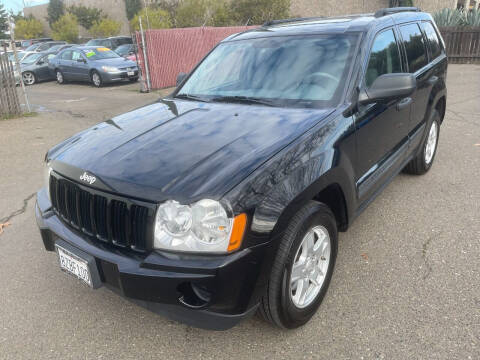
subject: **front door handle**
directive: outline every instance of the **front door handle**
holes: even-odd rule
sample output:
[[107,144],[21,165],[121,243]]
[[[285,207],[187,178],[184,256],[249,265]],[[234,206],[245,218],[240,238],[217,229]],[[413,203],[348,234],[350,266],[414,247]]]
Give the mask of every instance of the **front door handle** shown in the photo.
[[397,111],[400,111],[410,106],[413,101],[412,98],[408,97],[403,99],[397,104],[396,109],[397,107]]
[[437,76],[433,76],[429,78],[428,82],[430,85],[434,85],[438,80],[438,77]]

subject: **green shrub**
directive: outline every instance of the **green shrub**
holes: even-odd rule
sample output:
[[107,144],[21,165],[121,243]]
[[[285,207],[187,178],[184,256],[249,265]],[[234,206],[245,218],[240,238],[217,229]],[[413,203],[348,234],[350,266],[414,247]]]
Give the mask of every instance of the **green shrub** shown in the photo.
[[109,37],[119,35],[121,27],[121,23],[111,19],[104,18],[89,28],[89,31],[92,36],[97,38],[102,37]]
[[79,30],[78,29],[78,22],[75,16],[69,13],[65,14],[59,20],[52,24],[52,38],[55,40],[62,40],[66,41],[70,43],[74,43],[78,41]]
[[147,17],[144,10],[142,10],[131,20],[130,25],[133,30],[140,30],[139,22],[139,18],[141,17],[143,29],[147,29],[149,24],[151,29],[155,29],[170,28],[172,27],[172,22],[169,15],[165,10],[159,9],[149,8],[148,13],[148,22]]
[[464,23],[464,14],[460,9],[455,9],[445,8],[433,14],[434,22],[440,27],[459,26]]
[[475,9],[465,13],[464,24],[466,26],[480,26],[480,9]]
[[37,19],[33,18],[23,19],[17,21],[15,25],[15,35],[17,39],[32,39],[40,37],[43,33],[43,27],[41,22]]

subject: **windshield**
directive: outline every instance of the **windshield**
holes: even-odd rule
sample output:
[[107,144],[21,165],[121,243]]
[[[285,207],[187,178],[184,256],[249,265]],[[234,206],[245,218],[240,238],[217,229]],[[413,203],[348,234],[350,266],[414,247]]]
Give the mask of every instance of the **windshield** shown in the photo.
[[28,52],[31,51],[35,51],[37,47],[41,45],[41,43],[36,43],[32,45],[31,45],[26,49],[24,50]]
[[219,45],[200,65],[177,93],[176,97],[180,97],[210,101],[238,102],[239,101],[261,103],[277,106],[308,107],[330,107],[338,102],[342,94],[358,36],[351,34],[327,35],[274,37],[226,42]]
[[55,45],[50,48],[49,50],[53,52],[53,51],[57,51],[61,49],[61,48],[65,46],[65,47],[69,47],[67,46],[66,46],[63,44],[58,44],[60,45]]
[[21,43],[21,47],[25,47],[29,46],[30,42],[31,41],[22,41]]
[[126,45],[122,45],[116,48],[115,51],[118,55],[122,56],[126,55],[130,52],[131,48],[131,45],[127,44]]
[[107,48],[98,47],[100,48],[96,48],[84,49],[83,51],[86,57],[90,60],[98,60],[105,59],[118,58],[120,57],[117,53]]
[[111,41],[107,39],[92,39],[86,43],[86,46],[100,46],[111,47]]
[[25,57],[21,62],[23,64],[31,64],[35,63],[38,59],[44,55],[45,54],[39,53],[34,53]]

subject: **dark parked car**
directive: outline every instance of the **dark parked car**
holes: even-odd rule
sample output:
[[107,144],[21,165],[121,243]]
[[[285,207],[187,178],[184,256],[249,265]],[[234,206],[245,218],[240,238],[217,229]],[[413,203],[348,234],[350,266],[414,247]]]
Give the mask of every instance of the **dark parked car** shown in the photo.
[[64,41],[51,41],[47,42],[44,42],[39,45],[35,50],[37,52],[43,52],[47,51],[51,48],[58,45],[66,45],[68,44]]
[[133,82],[138,80],[138,67],[135,63],[120,56],[108,48],[89,46],[78,46],[80,47],[70,48],[62,51],[56,57],[50,61],[50,68],[56,76],[57,82],[61,84],[67,81],[88,81],[93,83],[97,88],[106,83],[128,80]]
[[131,44],[124,44],[114,49],[115,52],[119,55],[123,57],[132,56],[130,55],[135,55],[136,51],[137,51],[136,46],[137,45]]
[[55,57],[55,53],[46,52],[44,53],[36,53],[32,54],[24,59],[21,63],[22,77],[25,85],[32,85],[41,81],[54,80],[56,75],[49,69],[49,61]]
[[333,18],[275,21],[223,40],[188,76],[179,77],[180,84],[170,97],[99,124],[55,146],[46,155],[46,185],[37,194],[36,216],[46,250],[57,251],[61,268],[95,289],[104,285],[150,309],[195,326],[225,330],[258,310],[270,322],[286,329],[304,325],[316,312],[331,280],[338,248],[338,231],[346,231],[351,223],[401,170],[420,175],[431,169],[445,112],[447,59],[444,44],[431,16],[414,8],[383,9],[374,14]]
[[85,45],[88,46],[99,46],[106,47],[113,50],[124,44],[132,44],[133,42],[131,37],[125,36],[118,36],[116,37],[102,38],[89,40]]
[[[37,39],[23,40],[21,42],[21,46],[23,49],[27,49],[28,48],[32,45],[49,41],[53,41],[53,39],[49,38],[41,38]],[[32,51],[34,50],[30,50],[28,51]]]

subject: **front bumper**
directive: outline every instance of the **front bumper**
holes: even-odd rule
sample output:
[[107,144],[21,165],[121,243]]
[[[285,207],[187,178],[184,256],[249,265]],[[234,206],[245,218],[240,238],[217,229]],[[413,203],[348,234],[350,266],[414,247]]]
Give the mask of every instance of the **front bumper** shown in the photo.
[[258,289],[257,282],[267,246],[263,245],[245,249],[233,254],[224,256],[184,255],[161,252],[152,252],[148,254],[141,254],[118,248],[113,245],[88,239],[64,224],[50,208],[50,204],[44,190],[37,193],[36,217],[46,251],[55,251],[55,241],[62,240],[77,249],[93,257],[103,285],[138,304],[164,316],[197,327],[218,330],[228,329],[255,312],[258,305]]
[[121,81],[129,79],[138,79],[139,75],[139,74],[138,70],[134,70],[134,75],[129,76],[127,72],[119,72],[111,73],[103,71],[101,73],[102,80],[107,83]]

